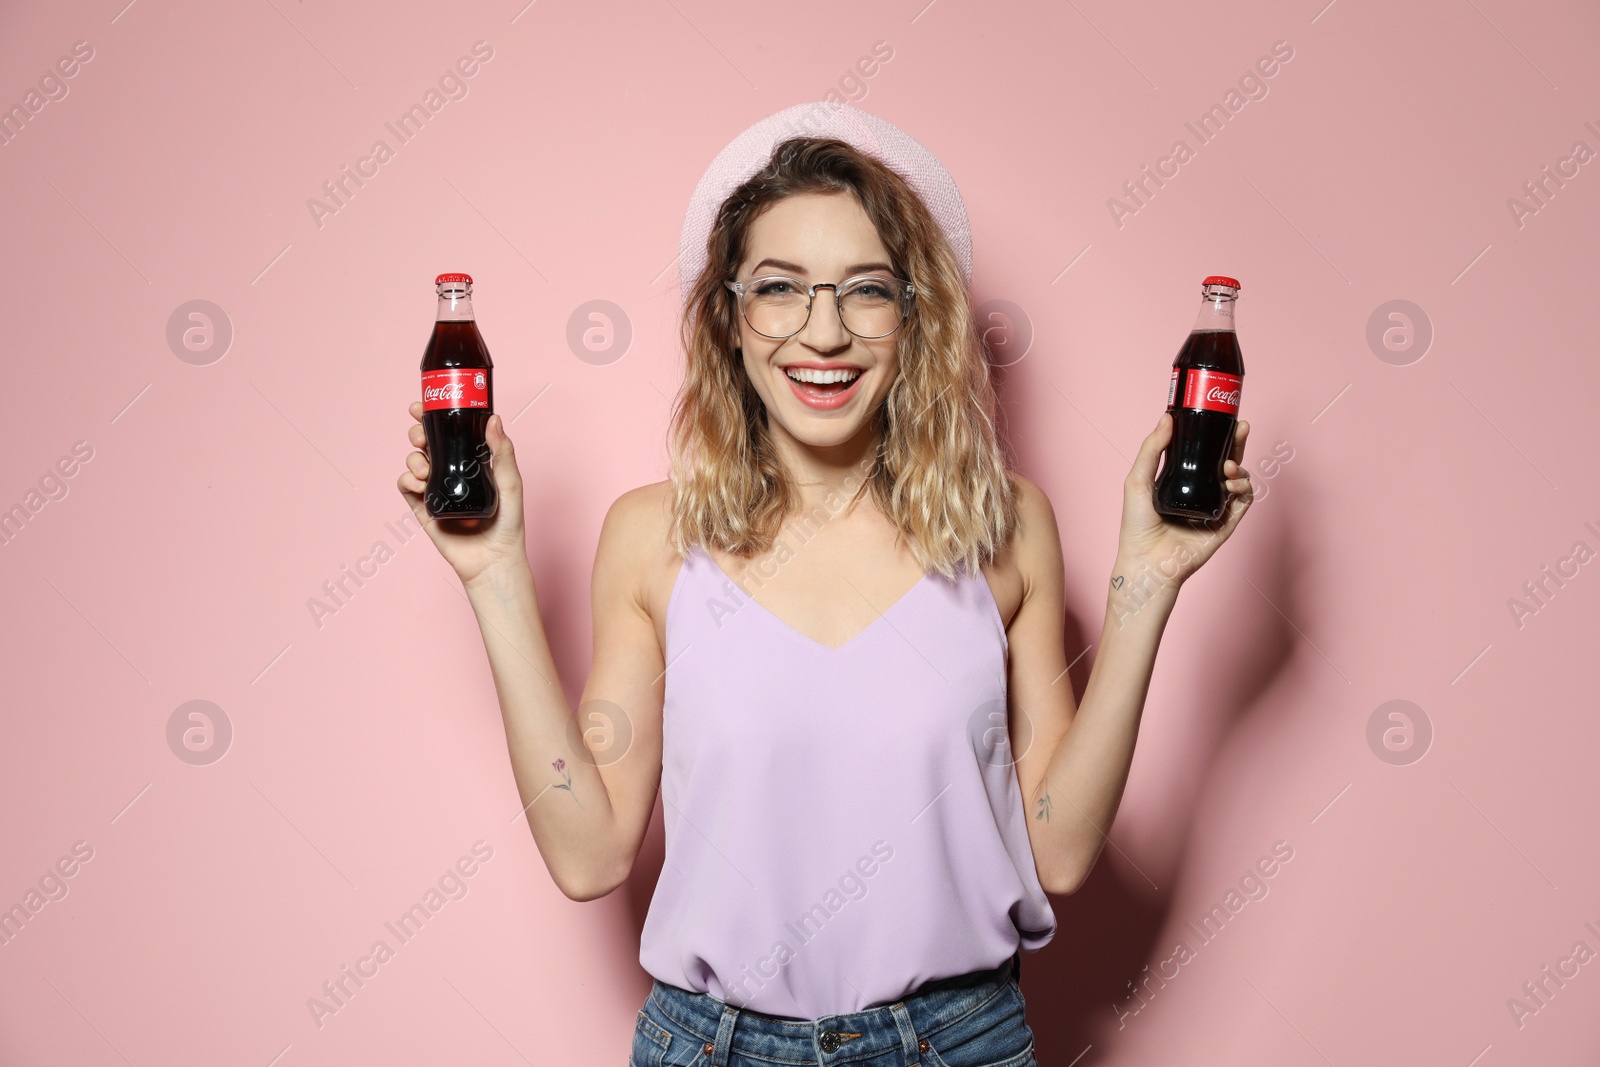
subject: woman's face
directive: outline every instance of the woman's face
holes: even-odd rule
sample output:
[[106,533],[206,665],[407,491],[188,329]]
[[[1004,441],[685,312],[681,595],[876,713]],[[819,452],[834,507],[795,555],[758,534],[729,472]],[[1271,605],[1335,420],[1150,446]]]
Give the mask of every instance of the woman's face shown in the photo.
[[[812,448],[828,448],[852,441],[866,428],[871,433],[872,415],[882,404],[897,374],[896,333],[865,341],[843,327],[831,288],[817,291],[808,321],[798,334],[779,341],[758,334],[739,316],[739,342],[747,375],[764,403],[771,431]],[[745,261],[739,265],[736,281],[774,273],[792,276],[807,284],[838,283],[860,273],[894,276],[889,253],[855,195],[843,192],[834,194],[797,194],[774,203],[750,227]],[[832,384],[801,384],[790,375],[803,368],[855,372],[855,380]]]

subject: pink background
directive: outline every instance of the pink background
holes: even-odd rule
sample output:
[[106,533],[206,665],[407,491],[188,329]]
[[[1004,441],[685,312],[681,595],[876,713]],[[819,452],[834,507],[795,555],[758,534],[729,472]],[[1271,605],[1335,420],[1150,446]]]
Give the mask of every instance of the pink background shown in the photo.
[[[5,626],[0,905],[10,907],[81,840],[94,854],[0,953],[0,1059],[9,1064],[622,1063],[648,980],[637,964],[638,932],[661,859],[658,823],[626,888],[587,905],[560,896],[522,823],[480,636],[451,572],[423,538],[404,543],[385,525],[409,514],[395,487],[438,271],[467,269],[529,488],[530,556],[568,694],[578,694],[590,656],[589,575],[600,519],[619,493],[664,476],[667,405],[680,379],[674,259],[687,196],[716,150],[755,119],[835,90],[900,125],[943,158],[964,192],[975,230],[975,297],[1022,309],[993,319],[1007,423],[1020,467],[1052,495],[1065,541],[1072,654],[1096,641],[1126,462],[1155,419],[1206,273],[1238,276],[1252,460],[1288,450],[1236,540],[1190,584],[1168,628],[1122,813],[1087,888],[1056,903],[1060,933],[1023,968],[1031,1019],[1045,1064],[1579,1064],[1600,1052],[1600,963],[1588,963],[1521,1025],[1506,1002],[1600,929],[1594,666],[1600,564],[1585,564],[1519,627],[1507,602],[1582,542],[1600,551],[1592,316],[1600,177],[1590,163],[1519,226],[1506,202],[1600,127],[1593,5],[1469,2],[982,5],[957,0],[764,6],[685,0],[615,4],[105,3],[9,5],[0,19],[0,103],[10,106],[81,39],[94,55],[0,152],[8,404],[0,509],[20,505],[79,440],[93,455],[0,551]],[[319,1029],[306,1004],[480,839],[494,850],[454,900]],[[1157,160],[1279,40],[1294,51],[1254,99],[1119,228],[1106,202]],[[1413,301],[1432,324],[1432,347],[1406,366],[1380,360],[1366,338],[1369,317],[1389,300]],[[233,732],[224,759],[196,767],[168,747],[168,719],[190,699],[220,706]],[[234,333],[222,358],[194,366],[168,346],[168,317],[196,298],[222,307]],[[1413,701],[1432,726],[1425,759],[1391,764],[1368,742],[1368,719],[1388,700]],[[480,39],[494,55],[408,145],[384,130]],[[623,308],[633,331],[627,352],[580,360],[566,339],[569,315],[597,298]],[[1189,929],[1281,840],[1294,855],[1209,945]],[[395,156],[320,228],[305,203],[382,137]],[[306,603],[382,539],[394,555],[320,628]],[[1163,967],[1180,939],[1195,953],[1155,995],[1129,1002],[1131,980]],[[869,78],[849,75],[879,40],[894,52]],[[1072,672],[1080,694],[1093,647]]]

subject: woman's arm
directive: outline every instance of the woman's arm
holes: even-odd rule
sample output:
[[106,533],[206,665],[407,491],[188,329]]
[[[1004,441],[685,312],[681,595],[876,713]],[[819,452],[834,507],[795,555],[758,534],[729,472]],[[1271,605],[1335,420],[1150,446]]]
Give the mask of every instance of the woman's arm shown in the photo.
[[1225,518],[1215,530],[1165,522],[1153,509],[1150,490],[1161,454],[1171,436],[1171,417],[1165,414],[1143,444],[1124,485],[1124,508],[1117,554],[1109,575],[1107,603],[1096,656],[1081,706],[1075,709],[1063,639],[1064,577],[1059,535],[1050,503],[1036,486],[1019,478],[1022,527],[1015,546],[1024,585],[1023,601],[1009,627],[1011,736],[1020,740],[1017,768],[1037,870],[1044,889],[1055,894],[1073,893],[1088,876],[1105,842],[1126,785],[1145,700],[1161,638],[1182,583],[1229,537],[1251,502],[1248,474],[1240,465],[1249,424],[1239,423],[1232,455],[1223,468],[1231,498]]
[[[522,528],[522,488],[510,440],[495,416],[487,434],[500,501],[498,516],[479,525],[452,523],[448,529],[427,516],[421,496],[429,470],[425,455],[413,451],[398,485],[432,540],[459,575],[479,624],[500,704],[513,773],[529,827],[556,884],[570,899],[587,900],[609,893],[627,877],[651,815],[661,772],[662,653],[648,608],[649,576],[658,570],[653,545],[660,545],[660,486],[648,486],[623,495],[608,512],[601,531],[591,586],[595,652],[576,718],[560,681],[542,622],[534,579],[527,561]],[[424,446],[425,438],[420,424],[409,431],[413,445]]]

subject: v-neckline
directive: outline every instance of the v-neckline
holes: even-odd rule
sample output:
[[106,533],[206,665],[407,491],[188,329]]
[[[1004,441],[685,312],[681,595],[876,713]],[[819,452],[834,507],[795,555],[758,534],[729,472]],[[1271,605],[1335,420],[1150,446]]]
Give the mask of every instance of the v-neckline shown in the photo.
[[840,646],[830,646],[805,633],[779,617],[744,589],[716,560],[704,547],[697,544],[693,547],[710,563],[712,567],[737,588],[746,602],[785,631],[818,648],[829,652],[840,653],[856,644],[883,622],[890,612],[901,606],[923,587],[932,577],[934,572],[926,571],[918,581],[869,623]]

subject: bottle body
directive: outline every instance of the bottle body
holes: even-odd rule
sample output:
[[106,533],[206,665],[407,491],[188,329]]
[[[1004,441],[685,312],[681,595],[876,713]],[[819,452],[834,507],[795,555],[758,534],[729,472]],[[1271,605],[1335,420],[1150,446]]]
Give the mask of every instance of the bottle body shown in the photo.
[[1212,275],[1202,283],[1203,303],[1195,325],[1173,363],[1167,407],[1173,418],[1173,436],[1163,455],[1162,465],[1153,487],[1153,507],[1160,514],[1170,518],[1215,521],[1223,516],[1228,500],[1222,468],[1231,451],[1244,376],[1242,355],[1233,323],[1234,306],[1240,286],[1234,279]]
[[423,420],[430,470],[424,497],[427,512],[433,518],[476,519],[491,518],[497,513],[498,501],[486,438],[487,421],[493,412],[492,362],[474,318],[470,300],[471,278],[463,274],[445,274],[436,279],[439,306],[434,329],[422,361]]

